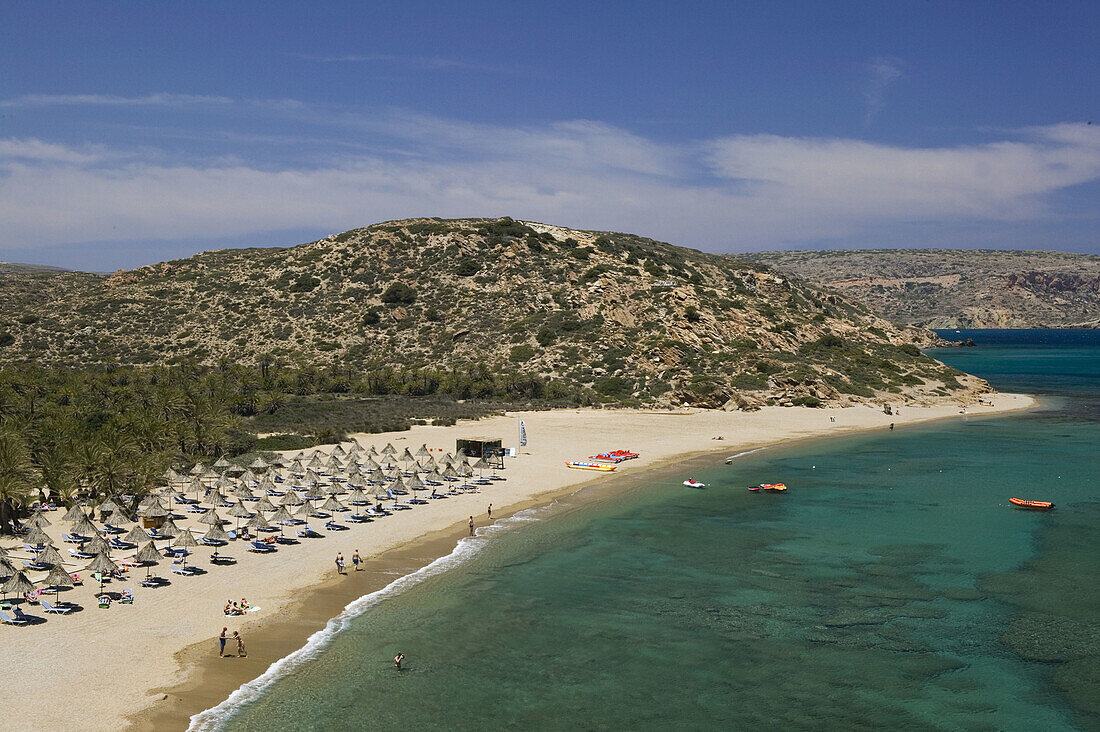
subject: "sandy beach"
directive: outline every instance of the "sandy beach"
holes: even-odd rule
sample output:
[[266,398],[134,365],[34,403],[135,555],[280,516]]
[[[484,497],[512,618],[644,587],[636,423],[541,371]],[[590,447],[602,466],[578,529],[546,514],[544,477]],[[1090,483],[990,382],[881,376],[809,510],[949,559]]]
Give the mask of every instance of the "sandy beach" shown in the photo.
[[[402,432],[356,436],[362,447],[392,442],[399,452],[425,444],[436,454],[454,451],[456,438],[502,438],[505,447],[516,447],[519,420],[524,419],[530,443],[499,472],[508,480],[483,487],[480,493],[452,496],[363,525],[345,523],[351,529],[284,548],[271,555],[255,555],[233,542],[221,552],[238,558],[233,566],[211,566],[208,547],[198,547],[190,561],[208,572],[189,577],[170,575],[163,563],[156,572],[172,579],[170,586],[146,590],[133,582],[113,582],[107,589],[133,588],[135,603],[98,609],[94,597],[99,587],[76,559],[68,568],[85,576],[85,584],[60,595],[84,609],[65,616],[45,616],[37,606],[24,606],[28,614],[49,618],[47,622],[20,627],[0,626],[6,679],[0,691],[10,730],[63,726],[84,729],[184,729],[188,716],[221,701],[242,682],[260,675],[271,663],[296,648],[349,600],[378,588],[450,551],[471,515],[479,527],[487,524],[486,508],[492,503],[495,519],[594,481],[626,485],[649,471],[702,455],[724,455],[792,440],[831,436],[929,421],[1028,409],[1035,401],[1026,395],[992,394],[993,406],[968,405],[964,416],[958,404],[929,407],[903,407],[900,416],[862,405],[842,409],[766,408],[756,412],[572,410],[515,413],[447,427],[421,426]],[[642,454],[610,475],[567,469],[563,462],[611,449],[628,449]],[[224,625],[248,638],[248,658],[218,659],[216,636]],[[261,610],[236,619],[222,616],[225,600],[246,597]],[[59,511],[47,514],[53,525],[45,529],[65,552],[59,535],[70,527]],[[339,551],[349,560],[349,576],[337,576],[334,559]],[[356,549],[367,561],[363,572],[350,572],[350,557]],[[13,564],[30,555],[15,548]],[[202,526],[189,518],[178,525]]]

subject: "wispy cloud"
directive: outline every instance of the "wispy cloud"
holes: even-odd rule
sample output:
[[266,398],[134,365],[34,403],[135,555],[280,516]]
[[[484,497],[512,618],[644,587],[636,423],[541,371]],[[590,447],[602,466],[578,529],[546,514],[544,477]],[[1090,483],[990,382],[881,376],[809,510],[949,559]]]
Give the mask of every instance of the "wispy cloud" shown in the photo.
[[[597,121],[565,121],[547,125],[516,127],[471,124],[393,111],[374,115],[350,113],[325,130],[342,129],[340,147],[322,145],[308,165],[273,165],[261,147],[291,145],[280,135],[255,140],[261,148],[230,158],[169,155],[114,148],[83,148],[34,139],[0,140],[0,249],[85,241],[221,237],[294,229],[338,231],[381,220],[418,215],[456,216],[505,215],[589,228],[627,230],[714,251],[791,247],[827,239],[843,242],[881,227],[1009,225],[1055,218],[1054,195],[1068,187],[1100,180],[1100,127],[1066,124],[1015,131],[981,145],[921,148],[875,144],[853,139],[744,135],[670,145]],[[1095,208],[1082,212],[1096,219]]]
[[140,96],[122,96],[98,94],[38,94],[24,95],[0,100],[0,108],[29,108],[59,106],[165,106],[178,107],[202,105],[226,105],[233,104],[234,100],[228,97],[163,93],[156,93]]
[[392,54],[326,54],[286,53],[285,55],[311,62],[327,64],[385,64],[420,70],[470,70],[496,72],[505,71],[501,68],[457,59],[444,57]]
[[886,92],[903,74],[904,64],[899,58],[878,56],[867,67],[868,77],[865,82],[863,93],[865,101],[865,113],[864,120],[865,124],[871,124],[884,107]]

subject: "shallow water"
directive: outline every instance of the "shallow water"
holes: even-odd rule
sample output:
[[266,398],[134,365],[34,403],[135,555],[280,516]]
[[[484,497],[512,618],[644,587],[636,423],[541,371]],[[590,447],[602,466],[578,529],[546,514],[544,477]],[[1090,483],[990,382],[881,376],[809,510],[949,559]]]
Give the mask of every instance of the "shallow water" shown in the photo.
[[[1010,418],[978,418],[758,452],[693,473],[709,487],[691,491],[672,478],[643,486],[614,500],[529,513],[464,546],[466,560],[365,608],[300,664],[288,664],[281,677],[202,720],[229,730],[384,728],[481,729],[493,727],[558,729],[773,728],[1083,729],[1099,724],[1090,700],[1100,698],[1100,628],[1093,585],[1098,543],[1094,447],[1100,443],[1100,339],[1062,334],[978,332],[979,348],[943,350],[937,357],[990,379],[1000,389],[1049,393],[1045,409]],[[1010,495],[1055,500],[1057,511],[1039,515],[1006,507]],[[779,479],[792,487],[786,495],[750,494],[745,485]],[[407,655],[407,671],[396,673],[390,660],[399,650]],[[1080,562],[1081,547],[1091,547],[1092,564]],[[1040,629],[1057,627],[1057,642]]]

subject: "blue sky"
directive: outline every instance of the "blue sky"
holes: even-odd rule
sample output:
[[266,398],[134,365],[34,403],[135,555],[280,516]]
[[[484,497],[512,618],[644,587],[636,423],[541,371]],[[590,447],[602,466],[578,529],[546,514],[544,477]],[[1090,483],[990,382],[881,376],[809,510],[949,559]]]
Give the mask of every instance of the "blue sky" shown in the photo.
[[5,3],[0,12],[0,259],[100,270],[130,267],[225,246],[290,245],[377,221],[413,216],[509,216],[582,228],[628,231],[711,251],[872,247],[1048,248],[1100,253],[1100,63],[1100,5],[1094,2],[846,2],[519,3],[470,1],[459,3]]

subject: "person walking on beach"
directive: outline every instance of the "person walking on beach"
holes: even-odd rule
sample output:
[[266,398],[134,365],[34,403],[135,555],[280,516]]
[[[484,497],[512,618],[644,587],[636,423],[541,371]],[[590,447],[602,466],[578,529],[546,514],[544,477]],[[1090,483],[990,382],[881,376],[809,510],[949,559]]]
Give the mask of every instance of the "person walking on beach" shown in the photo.
[[234,631],[233,636],[236,642],[238,657],[243,658],[247,657],[247,655],[243,638],[238,631]]
[[360,571],[359,566],[361,559],[358,550],[355,550],[353,554],[352,561],[356,572]]
[[226,639],[227,628],[224,626],[218,638],[219,642],[219,657],[224,657],[225,646],[227,638]]
[[403,666],[401,665],[405,658],[405,655],[402,653],[398,653],[394,658],[394,665],[396,670],[401,671]]
[[474,530],[474,521],[472,516],[470,516],[469,519],[469,528],[470,536],[474,536],[475,531]]
[[491,502],[488,506],[487,512],[488,518],[491,522],[492,518],[492,505]]
[[342,553],[338,553],[336,557],[335,561],[339,574],[345,574],[344,566],[344,561]]

